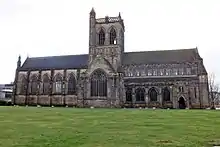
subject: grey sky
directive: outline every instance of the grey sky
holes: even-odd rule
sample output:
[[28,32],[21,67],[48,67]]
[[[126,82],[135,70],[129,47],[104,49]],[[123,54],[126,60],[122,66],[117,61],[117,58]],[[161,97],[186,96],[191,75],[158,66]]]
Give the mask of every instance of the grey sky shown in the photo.
[[0,0],[0,46],[1,52],[0,56],[1,68],[0,83],[8,83],[13,81],[14,77],[17,59],[20,53],[23,62],[28,55],[28,57],[73,54],[79,54],[88,53],[89,12],[93,6],[98,17],[103,17],[107,15],[112,16],[117,16],[120,11],[125,24],[125,51],[159,50],[190,48],[198,47],[200,55],[203,57],[206,68],[209,72],[214,72],[219,83],[220,81],[220,70],[217,63],[220,56],[220,8],[220,0],[81,0],[77,1],[73,0]]

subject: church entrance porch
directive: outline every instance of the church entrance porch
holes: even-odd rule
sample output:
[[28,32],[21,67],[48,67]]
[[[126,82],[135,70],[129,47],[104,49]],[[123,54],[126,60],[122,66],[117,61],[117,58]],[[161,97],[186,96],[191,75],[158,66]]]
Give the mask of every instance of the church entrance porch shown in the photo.
[[186,104],[185,99],[181,96],[179,99],[178,104],[179,102],[179,108],[181,109],[185,109],[186,108]]

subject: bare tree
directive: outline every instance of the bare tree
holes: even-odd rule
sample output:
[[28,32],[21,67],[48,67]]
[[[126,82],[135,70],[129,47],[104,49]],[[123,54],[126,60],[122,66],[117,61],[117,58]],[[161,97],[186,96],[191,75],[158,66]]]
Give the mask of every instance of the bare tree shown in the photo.
[[208,79],[209,85],[209,97],[211,101],[211,107],[214,108],[215,108],[215,105],[217,101],[218,103],[220,99],[219,95],[220,96],[219,94],[220,92],[219,84],[217,84],[215,79],[215,75],[214,73],[210,73],[208,78],[210,79]]

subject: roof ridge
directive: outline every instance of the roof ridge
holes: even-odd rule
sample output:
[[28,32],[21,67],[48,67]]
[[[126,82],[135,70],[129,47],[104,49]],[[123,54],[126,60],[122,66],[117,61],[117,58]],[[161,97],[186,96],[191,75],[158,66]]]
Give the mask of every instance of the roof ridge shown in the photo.
[[196,50],[196,48],[188,48],[184,49],[175,49],[161,50],[154,50],[142,51],[138,51],[124,52],[125,53],[141,53],[150,52],[154,52],[167,51],[178,51],[191,50]]
[[37,59],[48,58],[59,57],[63,57],[74,56],[78,56],[89,55],[87,54],[74,54],[72,55],[62,55],[48,56],[43,56],[33,57],[29,57],[29,59]]

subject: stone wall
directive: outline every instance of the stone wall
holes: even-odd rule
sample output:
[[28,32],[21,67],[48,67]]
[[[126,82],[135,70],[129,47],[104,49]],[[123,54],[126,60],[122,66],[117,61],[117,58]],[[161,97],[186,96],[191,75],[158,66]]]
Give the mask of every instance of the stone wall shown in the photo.
[[51,106],[51,97],[46,95],[41,95],[40,97],[39,95],[38,102],[39,105],[47,106]]
[[15,99],[14,102],[15,100],[15,104],[20,105],[25,105],[25,102],[26,96],[20,95],[16,95],[14,99]]
[[73,95],[65,95],[67,96],[59,95],[52,95],[54,96],[42,95],[37,96],[35,95],[31,95],[25,96],[19,95],[15,97],[15,104],[20,105],[34,105],[51,106],[67,106],[65,105],[72,106],[77,106],[77,96]]

